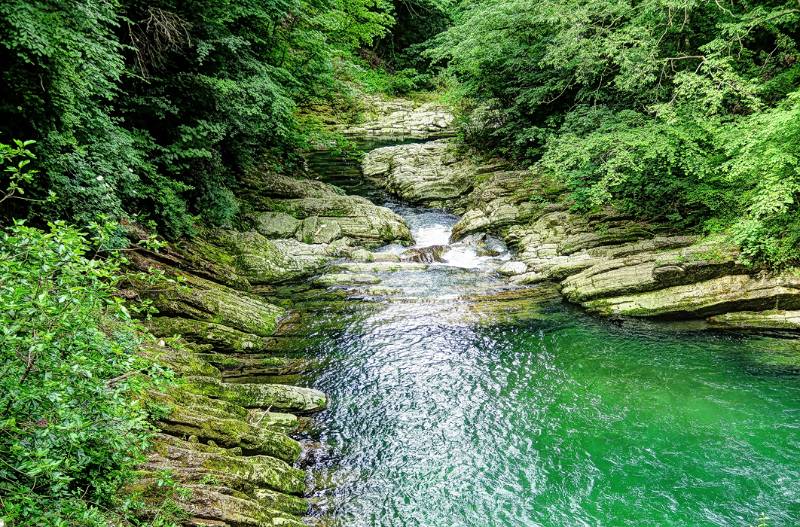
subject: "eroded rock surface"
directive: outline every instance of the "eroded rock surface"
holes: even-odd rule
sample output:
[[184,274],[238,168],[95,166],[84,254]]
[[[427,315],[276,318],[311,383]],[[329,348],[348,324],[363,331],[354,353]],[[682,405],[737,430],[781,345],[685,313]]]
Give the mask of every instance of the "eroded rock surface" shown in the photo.
[[233,382],[243,375],[281,375],[309,368],[307,362],[295,356],[282,355],[283,341],[274,332],[286,318],[286,309],[273,304],[254,292],[256,285],[311,273],[340,251],[335,245],[306,245],[295,239],[271,240],[257,232],[217,231],[208,232],[195,244],[188,241],[159,254],[143,251],[132,253],[131,262],[137,271],[157,271],[150,280],[134,274],[130,280],[128,293],[153,303],[160,313],[145,323],[160,340],[143,346],[141,351],[173,369],[182,380],[167,392],[151,392],[146,396],[161,409],[157,425],[161,431],[133,489],[157,503],[162,490],[158,483],[164,470],[188,492],[177,497],[177,505],[186,513],[186,525],[253,526],[301,525],[309,505],[303,497],[306,473],[293,467],[301,452],[301,444],[289,436],[298,426],[297,414],[308,414],[326,407],[326,396],[317,390],[285,384]]
[[361,124],[341,126],[338,130],[345,135],[351,137],[381,141],[412,139],[433,139],[447,137],[454,135],[453,122],[454,118],[452,112],[444,106],[434,103],[416,103],[410,100],[398,99],[390,99],[374,96],[367,96],[362,99],[365,105],[364,120]]
[[796,311],[800,306],[800,293],[797,276],[789,274],[761,276],[740,264],[738,251],[727,243],[671,232],[659,224],[649,224],[609,211],[587,216],[571,212],[564,202],[563,192],[530,170],[509,170],[500,163],[482,164],[458,156],[445,140],[377,149],[366,155],[363,166],[365,177],[374,178],[390,192],[412,202],[446,208],[463,216],[453,229],[452,241],[483,233],[498,235],[517,252],[514,260],[498,269],[514,284],[525,285],[553,282],[560,285],[562,293],[567,299],[595,312],[610,316],[677,318],[709,318],[710,323],[718,327],[777,329],[799,329]]
[[375,180],[379,185],[408,202],[433,207],[453,207],[457,200],[471,190],[475,178],[476,168],[468,163],[460,162],[455,154],[450,151],[450,143],[446,141],[433,141],[433,142],[409,144],[379,148],[368,152],[362,163],[364,175]]

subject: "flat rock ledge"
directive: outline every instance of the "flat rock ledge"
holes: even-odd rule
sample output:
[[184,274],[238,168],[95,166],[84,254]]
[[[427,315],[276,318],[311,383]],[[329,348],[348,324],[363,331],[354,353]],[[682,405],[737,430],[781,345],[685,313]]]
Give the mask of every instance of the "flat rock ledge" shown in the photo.
[[705,319],[715,329],[800,330],[800,273],[767,274],[741,265],[737,249],[721,240],[676,234],[657,224],[648,224],[610,211],[586,216],[570,212],[559,189],[549,187],[546,180],[529,170],[508,170],[504,165],[480,165],[456,154],[447,139],[423,143],[380,148],[368,153],[363,162],[364,176],[377,180],[387,191],[414,203],[444,207],[463,216],[453,229],[452,241],[483,232],[501,237],[516,253],[515,261],[505,264],[500,272],[516,285],[556,283],[565,299],[604,316],[673,319]]
[[[273,304],[254,292],[260,281],[313,272],[338,253],[293,239],[274,241],[254,232],[214,231],[195,242],[186,241],[155,254],[143,250],[132,254],[130,259],[135,271],[158,271],[150,281],[134,274],[124,295],[149,301],[160,313],[145,323],[158,340],[144,344],[140,351],[175,371],[179,381],[169,391],[148,393],[146,397],[160,409],[157,425],[160,431],[145,463],[140,468],[140,478],[130,489],[143,495],[147,503],[159,504],[161,474],[166,470],[184,490],[176,500],[185,515],[184,525],[226,527],[253,527],[302,526],[309,507],[305,494],[305,472],[294,467],[301,454],[301,444],[290,436],[299,427],[298,415],[306,415],[326,408],[328,398],[318,390],[286,384],[237,382],[237,378],[253,375],[282,375],[307,369],[307,362],[291,354],[284,354],[276,330],[287,316],[286,308]],[[143,516],[157,512],[144,510]]]
[[403,99],[390,99],[374,96],[367,96],[363,98],[364,107],[364,121],[358,124],[341,126],[337,129],[344,135],[362,140],[383,141],[399,141],[409,139],[423,139],[427,140],[454,136],[455,132],[453,126],[454,116],[448,108],[436,103],[417,103]]

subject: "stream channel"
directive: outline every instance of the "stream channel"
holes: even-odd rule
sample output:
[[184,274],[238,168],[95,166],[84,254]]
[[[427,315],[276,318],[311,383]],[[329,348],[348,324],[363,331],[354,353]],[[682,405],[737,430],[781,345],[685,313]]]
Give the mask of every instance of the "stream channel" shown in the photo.
[[[508,253],[480,256],[471,243],[449,245],[449,232],[457,218],[442,211],[414,208],[395,202],[362,178],[356,168],[327,160],[324,179],[396,210],[410,225],[417,247],[445,245],[442,260],[423,270],[378,273],[382,283],[351,288],[343,307],[309,317],[307,351],[322,365],[309,384],[329,394],[330,408],[315,416],[309,441],[319,446],[306,459],[316,512],[329,525],[354,527],[651,526],[800,526],[800,371],[796,368],[799,345],[794,340],[701,331],[666,323],[614,322],[592,317],[558,299],[539,300],[535,292],[513,291],[495,271]],[[504,295],[517,301],[497,302]],[[380,251],[401,251],[392,245]]]

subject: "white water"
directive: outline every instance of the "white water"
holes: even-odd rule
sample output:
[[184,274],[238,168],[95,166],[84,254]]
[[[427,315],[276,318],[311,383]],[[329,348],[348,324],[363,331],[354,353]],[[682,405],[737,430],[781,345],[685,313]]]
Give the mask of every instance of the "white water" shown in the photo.
[[[479,237],[468,237],[458,242],[452,243],[450,241],[454,225],[459,221],[457,216],[443,212],[429,209],[417,209],[401,206],[391,203],[385,204],[402,216],[406,221],[411,231],[414,243],[410,248],[394,244],[384,247],[380,251],[401,254],[407,250],[438,246],[446,247],[441,257],[443,261],[436,264],[467,269],[493,271],[511,257],[503,242],[494,238],[483,239]],[[482,246],[486,248],[491,248],[494,255],[481,255],[479,250]]]

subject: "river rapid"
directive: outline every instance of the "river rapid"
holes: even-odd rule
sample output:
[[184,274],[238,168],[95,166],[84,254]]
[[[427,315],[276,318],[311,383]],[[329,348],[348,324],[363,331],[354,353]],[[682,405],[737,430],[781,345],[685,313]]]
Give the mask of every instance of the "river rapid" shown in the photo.
[[[311,446],[306,462],[317,516],[327,525],[397,527],[606,526],[756,526],[761,521],[770,526],[800,526],[800,373],[794,365],[800,349],[796,341],[704,331],[664,323],[614,322],[591,317],[557,299],[544,300],[509,287],[496,270],[509,256],[500,242],[448,244],[450,231],[457,218],[442,211],[409,207],[392,201],[359,178],[356,170],[342,168],[331,181],[392,208],[409,223],[417,248],[443,245],[441,260],[424,270],[380,272],[381,286],[351,287],[344,306],[309,319],[307,352],[323,364],[310,383],[330,396],[330,408],[315,416],[306,442]],[[508,304],[493,300],[504,295],[522,299]],[[398,253],[405,248],[390,245],[379,250]]]

